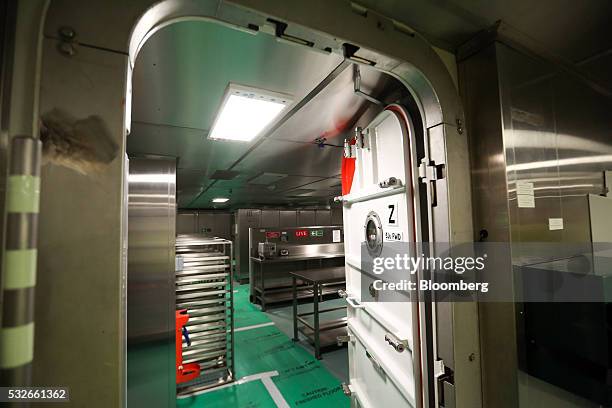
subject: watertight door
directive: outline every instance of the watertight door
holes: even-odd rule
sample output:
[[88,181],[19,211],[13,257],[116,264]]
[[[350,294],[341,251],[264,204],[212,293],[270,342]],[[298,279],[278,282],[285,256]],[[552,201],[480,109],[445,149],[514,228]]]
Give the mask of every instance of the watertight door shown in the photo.
[[[343,170],[355,168],[351,184],[344,186],[343,197],[347,286],[349,370],[350,380],[349,388],[353,406],[366,408],[373,407],[422,407],[421,364],[418,303],[416,296],[400,290],[381,290],[379,277],[363,265],[389,253],[389,248],[408,247],[418,241],[420,235],[415,146],[410,117],[400,105],[390,105],[382,112],[345,147],[345,161],[354,160],[350,167],[343,164]],[[344,184],[352,178],[343,173]],[[409,272],[405,274],[406,281],[413,279]]]

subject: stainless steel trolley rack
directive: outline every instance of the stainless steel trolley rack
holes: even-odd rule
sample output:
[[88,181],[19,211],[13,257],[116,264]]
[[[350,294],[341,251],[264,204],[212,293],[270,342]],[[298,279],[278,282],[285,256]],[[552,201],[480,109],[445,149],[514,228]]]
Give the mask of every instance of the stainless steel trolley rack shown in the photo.
[[176,309],[187,309],[189,316],[186,326],[191,342],[189,346],[183,338],[183,363],[199,363],[201,371],[200,376],[188,382],[176,385],[179,395],[227,383],[234,380],[234,342],[233,289],[231,277],[232,241],[198,235],[179,235],[176,240]]

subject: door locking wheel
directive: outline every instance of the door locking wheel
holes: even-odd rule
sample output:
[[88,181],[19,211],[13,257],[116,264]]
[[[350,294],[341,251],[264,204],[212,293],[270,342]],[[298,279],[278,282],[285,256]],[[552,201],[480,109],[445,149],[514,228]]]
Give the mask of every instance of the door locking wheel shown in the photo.
[[373,211],[371,211],[366,218],[364,227],[366,247],[369,254],[373,257],[377,257],[381,254],[383,245],[383,233],[382,224],[379,217],[377,213]]

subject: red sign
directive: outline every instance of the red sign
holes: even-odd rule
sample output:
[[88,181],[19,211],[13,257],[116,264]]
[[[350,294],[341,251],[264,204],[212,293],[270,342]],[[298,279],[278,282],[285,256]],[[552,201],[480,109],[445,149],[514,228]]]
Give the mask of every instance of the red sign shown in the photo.
[[296,230],[295,232],[295,236],[298,237],[308,237],[309,233],[308,234],[308,230]]
[[273,231],[275,232],[266,232],[266,238],[271,239],[279,238],[280,236],[280,232],[279,232]]

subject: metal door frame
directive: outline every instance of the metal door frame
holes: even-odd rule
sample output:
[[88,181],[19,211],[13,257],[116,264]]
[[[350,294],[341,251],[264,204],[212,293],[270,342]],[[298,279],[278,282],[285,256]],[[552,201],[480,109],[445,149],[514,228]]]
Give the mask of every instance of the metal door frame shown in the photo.
[[[349,2],[317,0],[296,0],[289,2],[282,0],[204,0],[196,2],[185,0],[144,0],[126,5],[123,1],[113,0],[97,3],[74,0],[51,1],[47,13],[40,18],[38,28],[44,28],[37,39],[35,53],[42,51],[41,38],[56,39],[60,27],[72,27],[79,37],[70,44],[78,53],[80,47],[100,56],[109,53],[126,55],[128,62],[123,76],[111,72],[106,79],[117,84],[117,89],[127,86],[125,105],[110,106],[103,114],[112,121],[113,129],[117,128],[116,120],[123,120],[124,135],[117,136],[125,144],[125,134],[129,132],[132,70],[138,51],[147,39],[158,30],[172,23],[185,20],[211,20],[249,32],[270,31],[284,41],[302,42],[306,46],[326,52],[341,52],[344,57],[358,63],[368,64],[395,77],[404,84],[414,97],[423,123],[422,132],[426,149],[424,166],[445,165],[444,177],[433,180],[423,177],[430,198],[434,189],[439,200],[430,211],[429,240],[454,243],[472,241],[470,178],[466,135],[463,129],[463,114],[458,93],[447,69],[432,47],[417,33],[401,23]],[[466,385],[456,390],[457,406],[480,407],[480,368],[479,349],[469,365],[462,366],[466,353],[473,354],[474,344],[468,341],[466,347],[453,340],[453,355],[443,362],[453,366],[455,382],[462,376]],[[459,332],[457,321],[478,319],[473,311],[453,306],[447,313],[446,327],[437,327],[437,331],[447,330],[453,339]],[[42,56],[42,71],[52,63],[56,72],[72,72],[79,63],[75,58],[67,57],[54,62],[50,51]],[[25,88],[29,84],[39,84],[41,68],[37,65],[32,75],[24,75],[12,85]],[[71,323],[67,320],[64,326],[58,326],[48,337],[49,348],[69,331]],[[121,248],[121,214],[106,214],[117,226],[117,234],[107,238]],[[122,193],[121,181],[106,186],[114,196]],[[82,75],[93,74],[94,64],[78,67]],[[32,107],[31,123],[37,124],[38,106],[35,102]],[[62,372],[74,369],[68,361],[54,368]],[[121,175],[123,163],[115,162],[112,168]],[[55,237],[54,244],[61,246],[73,245]],[[70,298],[67,290],[54,296]],[[121,274],[119,266],[116,271],[108,271],[116,277]],[[83,98],[96,98],[82,90]],[[431,313],[426,315],[432,318],[432,328],[437,324]],[[78,248],[73,248],[74,257],[79,257]],[[70,269],[71,260],[66,260],[66,268]],[[109,338],[101,337],[98,341],[107,342]],[[120,378],[108,379],[109,385]],[[105,13],[99,14],[100,3]],[[48,291],[62,289],[39,288]],[[121,361],[123,356],[117,355],[117,361]]]

